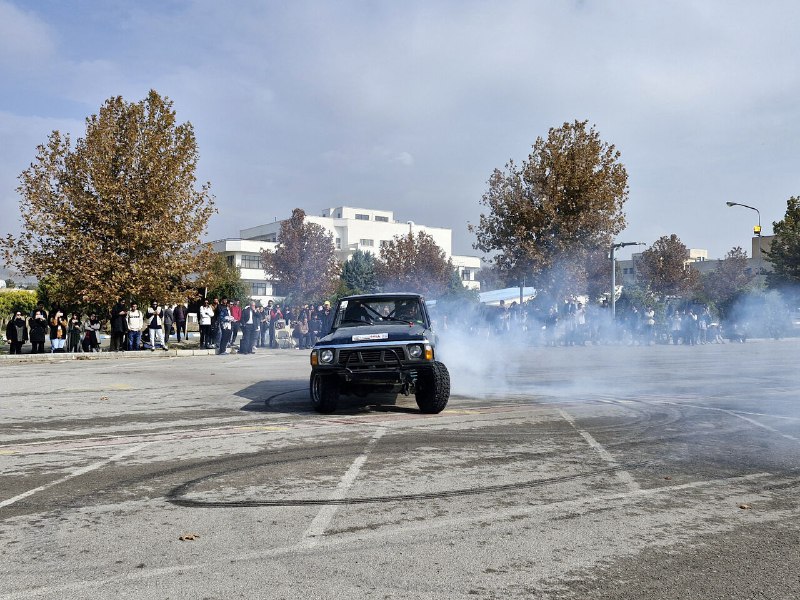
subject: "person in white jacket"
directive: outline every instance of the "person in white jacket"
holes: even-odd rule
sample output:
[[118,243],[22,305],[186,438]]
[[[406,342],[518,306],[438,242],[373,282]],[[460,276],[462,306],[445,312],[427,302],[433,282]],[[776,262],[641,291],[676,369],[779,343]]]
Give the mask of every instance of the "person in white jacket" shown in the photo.
[[153,351],[159,346],[165,350],[168,350],[164,335],[163,309],[154,299],[148,308],[146,318],[150,336],[151,351]]
[[200,348],[206,348],[213,347],[213,339],[211,335],[211,321],[214,314],[214,309],[210,305],[208,300],[205,299],[199,309],[200,346]]
[[137,303],[133,302],[132,301],[130,309],[127,314],[128,338],[127,350],[139,350],[141,345],[141,334],[143,326],[143,317],[141,311],[139,311]]

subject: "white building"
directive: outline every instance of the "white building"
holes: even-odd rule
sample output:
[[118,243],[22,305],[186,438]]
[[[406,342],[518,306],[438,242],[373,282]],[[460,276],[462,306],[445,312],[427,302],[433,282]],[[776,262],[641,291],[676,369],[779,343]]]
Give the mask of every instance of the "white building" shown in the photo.
[[[616,260],[622,271],[623,278],[620,284],[631,284],[635,282],[638,276],[638,264],[642,256],[642,252],[632,253],[631,259],[625,260]],[[708,259],[708,251],[705,249],[688,249],[689,257],[683,262],[686,268],[691,267],[696,268],[702,272],[704,269],[700,266],[705,264]]]
[[[480,257],[474,256],[460,256],[452,254],[452,230],[448,228],[432,227],[417,224],[411,221],[404,222],[396,221],[392,211],[366,209],[344,206],[322,210],[322,216],[306,215],[305,221],[320,225],[332,235],[338,260],[345,263],[357,249],[379,255],[381,247],[397,236],[422,231],[429,235],[456,267],[464,285],[471,289],[479,289],[480,285],[476,276],[481,267]],[[267,279],[260,263],[260,250],[275,251],[282,220],[240,230],[241,239],[220,240],[212,243],[214,251],[227,257],[230,264],[240,267],[242,280],[251,285],[251,294],[254,299],[265,302],[278,296],[272,282]]]

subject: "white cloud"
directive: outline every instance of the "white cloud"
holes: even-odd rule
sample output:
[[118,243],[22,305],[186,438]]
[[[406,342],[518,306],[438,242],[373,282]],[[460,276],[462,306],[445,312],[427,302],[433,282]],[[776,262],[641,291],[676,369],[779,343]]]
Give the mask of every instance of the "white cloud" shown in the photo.
[[0,1],[0,65],[5,69],[16,71],[23,71],[40,67],[43,63],[51,58],[54,52],[54,34],[52,29],[44,22],[31,13],[20,9],[7,2]]

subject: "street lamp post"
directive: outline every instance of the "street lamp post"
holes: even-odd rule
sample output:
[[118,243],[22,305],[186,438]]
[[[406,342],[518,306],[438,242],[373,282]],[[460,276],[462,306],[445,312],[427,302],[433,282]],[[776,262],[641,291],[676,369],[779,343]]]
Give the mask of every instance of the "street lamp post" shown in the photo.
[[611,245],[610,257],[612,269],[611,280],[611,313],[612,321],[615,321],[615,308],[616,286],[616,264],[615,253],[616,249],[629,246],[640,245],[646,245],[642,242],[625,242],[621,243],[616,243]]
[[746,208],[752,210],[756,211],[758,216],[758,225],[754,229],[754,233],[756,233],[758,237],[758,267],[759,273],[763,271],[761,236],[761,225],[760,212],[757,208],[736,202],[729,201],[725,203],[729,207],[738,206]]

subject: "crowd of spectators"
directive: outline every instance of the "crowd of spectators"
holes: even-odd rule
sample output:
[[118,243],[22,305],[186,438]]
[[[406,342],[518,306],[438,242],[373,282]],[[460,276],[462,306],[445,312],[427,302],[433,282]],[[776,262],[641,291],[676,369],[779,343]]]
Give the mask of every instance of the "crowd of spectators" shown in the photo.
[[[49,311],[41,303],[28,314],[17,310],[9,321],[5,331],[11,354],[22,354],[24,344],[31,343],[31,354],[44,353],[48,339],[50,353],[75,352],[101,352],[100,331],[109,332],[109,352],[168,350],[172,340],[177,343],[188,339],[189,308],[181,304],[161,304],[154,300],[145,308],[140,308],[137,302],[120,298],[108,314],[101,319],[94,312],[83,318],[77,313],[66,314],[56,307]],[[197,309],[200,348],[213,349],[219,354],[229,354],[234,347],[241,354],[252,354],[259,348],[311,348],[319,337],[330,331],[333,315],[330,302],[297,306],[283,306],[270,300],[264,307],[251,300],[243,307],[241,301],[215,298],[202,301]]]
[[745,342],[748,336],[746,327],[736,324],[723,331],[723,327],[707,306],[688,306],[657,311],[651,306],[638,307],[632,305],[620,306],[613,320],[607,304],[585,303],[570,295],[561,302],[543,306],[533,303],[519,304],[515,301],[508,304],[501,300],[498,306],[479,306],[472,309],[450,310],[439,317],[439,329],[456,329],[480,336],[509,336],[540,346],[570,346],[592,344],[618,344],[641,345],[667,344],[691,346],[732,341]]
[[[726,331],[706,306],[661,307],[658,312],[651,306],[620,305],[613,320],[608,305],[582,302],[572,295],[546,307],[535,303],[500,302],[499,306],[463,305],[440,312],[434,309],[436,327],[443,335],[449,328],[480,336],[510,336],[543,346],[568,346],[605,343],[623,343],[635,345],[668,344],[692,346],[730,341],[745,342],[748,336],[747,326],[731,325]],[[31,342],[31,353],[43,353],[49,339],[51,352],[100,352],[100,331],[110,332],[109,350],[113,352],[168,349],[171,342],[187,340],[188,307],[181,304],[162,304],[152,301],[145,309],[119,298],[110,313],[101,319],[95,312],[83,317],[76,313],[66,314],[56,307],[49,313],[41,303],[29,315],[17,310],[7,326],[6,334],[11,354],[21,354],[25,344]],[[286,306],[272,301],[263,306],[255,302],[213,298],[203,300],[196,308],[200,348],[213,349],[219,354],[229,354],[233,348],[240,354],[252,354],[260,348],[309,349],[331,329],[333,315],[330,302]]]

